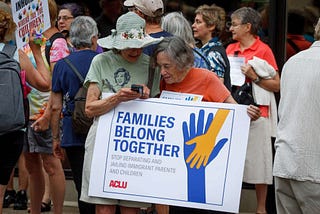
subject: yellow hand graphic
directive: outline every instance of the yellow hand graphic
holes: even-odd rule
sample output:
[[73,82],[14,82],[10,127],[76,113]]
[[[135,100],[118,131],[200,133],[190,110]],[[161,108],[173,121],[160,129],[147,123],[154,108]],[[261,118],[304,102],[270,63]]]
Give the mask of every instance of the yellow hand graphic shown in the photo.
[[208,128],[207,132],[192,139],[184,143],[187,145],[197,144],[192,152],[188,157],[186,161],[186,163],[190,163],[191,161],[190,167],[193,168],[196,164],[196,168],[198,169],[202,166],[200,165],[206,166],[208,162],[210,155],[212,152],[216,144],[216,138],[220,131],[222,126],[228,115],[230,111],[231,110],[219,109],[216,113],[214,118],[210,125],[209,130]]

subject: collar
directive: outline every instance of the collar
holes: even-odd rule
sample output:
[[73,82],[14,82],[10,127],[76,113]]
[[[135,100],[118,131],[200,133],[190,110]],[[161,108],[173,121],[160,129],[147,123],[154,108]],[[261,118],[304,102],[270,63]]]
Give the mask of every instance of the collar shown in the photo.
[[259,45],[261,42],[260,37],[258,36],[256,36],[254,43],[249,47],[248,48],[243,50],[242,52],[240,49],[240,42],[237,42],[235,45],[235,52],[243,53],[244,52],[247,50],[257,51],[256,50],[258,49]]
[[223,44],[220,42],[218,37],[213,37],[212,39],[207,42],[209,43],[207,43],[201,47],[201,51],[203,51],[205,53],[210,50],[212,46],[220,46]]

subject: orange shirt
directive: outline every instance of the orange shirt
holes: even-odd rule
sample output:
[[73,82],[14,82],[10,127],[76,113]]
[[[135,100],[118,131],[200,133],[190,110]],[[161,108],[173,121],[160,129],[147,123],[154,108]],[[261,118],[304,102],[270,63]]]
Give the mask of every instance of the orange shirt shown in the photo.
[[248,60],[252,60],[254,55],[255,56],[267,61],[277,72],[278,70],[277,64],[275,58],[271,49],[268,45],[261,41],[259,37],[257,37],[255,42],[252,45],[252,46],[242,51],[240,49],[240,43],[238,42],[228,45],[226,52],[228,56],[234,56],[237,51],[239,57],[240,56],[245,57],[245,61],[247,64]]
[[178,83],[170,84],[166,84],[164,80],[161,80],[160,85],[160,91],[164,90],[183,93],[189,93],[193,94],[202,95],[203,97],[202,101],[215,102],[223,102],[230,96],[230,92],[224,85],[214,72],[205,69],[199,68],[191,68],[187,75],[182,82]]

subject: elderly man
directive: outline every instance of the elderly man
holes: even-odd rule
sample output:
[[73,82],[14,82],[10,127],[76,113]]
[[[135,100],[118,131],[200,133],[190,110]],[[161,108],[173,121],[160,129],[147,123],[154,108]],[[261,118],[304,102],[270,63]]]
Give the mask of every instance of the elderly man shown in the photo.
[[320,137],[318,133],[318,128],[320,124],[320,116],[319,112],[320,106],[320,99],[318,93],[320,89],[319,81],[320,79],[318,67],[320,66],[319,53],[320,55],[320,18],[315,28],[314,36],[316,40],[309,49],[300,52],[289,59],[283,67],[281,81],[281,97],[279,107],[279,121],[275,146],[276,151],[273,172],[275,179],[275,184],[277,213],[318,213],[320,209],[320,171],[319,167],[320,157]]

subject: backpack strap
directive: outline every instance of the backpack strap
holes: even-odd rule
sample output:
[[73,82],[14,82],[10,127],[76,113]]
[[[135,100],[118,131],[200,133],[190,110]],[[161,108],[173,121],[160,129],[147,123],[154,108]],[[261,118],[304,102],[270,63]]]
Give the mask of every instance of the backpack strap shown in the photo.
[[50,66],[50,51],[54,41],[59,38],[63,38],[65,39],[64,35],[62,33],[58,32],[57,32],[51,36],[47,42],[45,46],[45,56],[48,63]]
[[68,58],[63,58],[63,59],[69,66],[76,75],[80,81],[80,85],[82,85],[84,83],[84,79],[78,70],[71,62]]
[[8,56],[13,58],[15,52],[17,48],[17,47],[13,45],[5,44],[3,49],[2,52],[8,55]]

